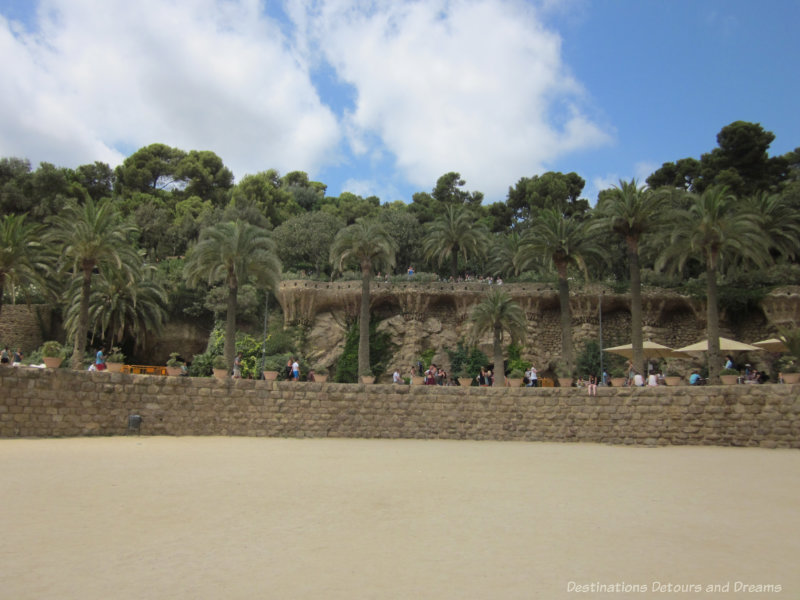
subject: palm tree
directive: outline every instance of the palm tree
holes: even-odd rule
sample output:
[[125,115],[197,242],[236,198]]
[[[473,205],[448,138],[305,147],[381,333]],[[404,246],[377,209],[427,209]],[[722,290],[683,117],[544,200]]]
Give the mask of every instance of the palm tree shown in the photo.
[[3,305],[5,288],[9,285],[13,289],[19,286],[41,283],[42,279],[41,274],[46,267],[42,244],[39,241],[41,225],[25,222],[26,215],[7,214],[0,221],[0,313]]
[[185,276],[189,285],[195,285],[204,278],[210,285],[222,281],[228,287],[224,348],[225,360],[230,368],[233,364],[235,353],[235,340],[238,290],[240,286],[253,279],[260,285],[272,290],[277,289],[281,276],[281,263],[277,257],[275,244],[268,230],[240,221],[219,223],[202,230],[197,243],[190,251],[185,264]]
[[395,262],[396,243],[382,224],[373,219],[364,219],[338,232],[330,251],[330,260],[336,270],[342,271],[345,265],[355,263],[360,268],[362,277],[362,288],[360,310],[358,360],[358,370],[359,376],[371,375],[369,356],[370,292],[370,283],[374,269],[391,269]]
[[489,264],[492,274],[507,277],[515,277],[521,275],[523,263],[529,270],[531,267],[530,262],[525,259],[524,244],[523,246],[524,238],[517,231],[506,234],[499,234],[494,240],[491,247]]
[[737,199],[723,187],[713,187],[705,190],[701,195],[689,194],[690,205],[685,209],[678,208],[673,212],[670,221],[673,225],[669,242],[656,262],[656,269],[662,269],[670,265],[673,269],[682,270],[687,261],[694,258],[701,261],[705,269],[707,280],[707,325],[709,378],[715,382],[721,365],[719,343],[719,324],[717,278],[724,260],[740,259],[762,267],[770,261],[770,241],[765,235],[758,216],[737,205]]
[[504,372],[503,345],[503,332],[509,332],[512,342],[524,340],[526,331],[526,319],[523,310],[501,287],[493,287],[487,294],[483,301],[474,307],[470,317],[472,324],[472,335],[476,338],[488,331],[492,331],[493,339],[493,349],[495,384],[502,387],[505,381]]
[[89,319],[89,308],[93,275],[96,269],[102,274],[108,269],[123,269],[123,265],[136,265],[141,261],[128,236],[137,230],[135,226],[123,221],[119,212],[110,200],[95,201],[88,197],[82,205],[73,200],[68,203],[61,213],[48,219],[52,226],[48,236],[49,249],[61,253],[63,269],[71,272],[73,279],[80,279],[81,290],[78,320],[73,333],[74,344],[71,365],[73,369],[81,369],[86,342]]
[[771,241],[773,250],[780,256],[790,259],[796,259],[798,252],[800,233],[800,213],[794,208],[786,195],[772,194],[762,192],[743,199],[743,210],[757,217],[766,238]]
[[422,247],[424,255],[427,260],[435,260],[440,265],[449,258],[451,265],[451,273],[453,277],[457,277],[458,267],[458,260],[460,256],[466,261],[471,256],[483,256],[488,242],[488,234],[485,224],[478,222],[474,213],[465,206],[453,205],[446,205],[442,214],[427,226],[427,232]]
[[[106,343],[107,349],[120,344],[126,336],[132,337],[136,348],[144,346],[148,333],[161,331],[166,318],[167,295],[163,287],[154,277],[156,270],[154,266],[142,266],[137,268],[116,270],[100,274],[94,283],[90,299],[89,324],[91,331],[99,334]],[[64,326],[67,331],[73,331],[77,325],[80,302],[73,300],[65,316]],[[74,297],[80,294],[79,286],[73,286],[71,293]]]
[[642,236],[655,230],[662,220],[666,197],[637,184],[633,178],[629,183],[621,180],[607,195],[602,196],[597,208],[599,217],[604,226],[609,228],[622,237],[626,242],[630,274],[631,312],[631,339],[633,354],[633,363],[642,373],[646,373],[643,352],[641,278],[639,256],[639,245]]
[[568,267],[578,266],[588,280],[586,260],[593,257],[605,260],[598,236],[599,223],[595,221],[583,221],[573,217],[565,217],[557,209],[544,209],[537,214],[535,222],[525,234],[524,248],[526,253],[526,261],[522,266],[523,270],[527,264],[534,263],[542,257],[549,259],[555,268],[558,276],[558,289],[560,308],[562,358],[571,372],[573,366],[572,322],[569,298]]

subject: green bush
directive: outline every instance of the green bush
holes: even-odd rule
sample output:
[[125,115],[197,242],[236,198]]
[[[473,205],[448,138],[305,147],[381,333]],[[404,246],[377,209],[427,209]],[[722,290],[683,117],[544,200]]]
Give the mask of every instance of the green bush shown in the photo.
[[[351,325],[346,335],[344,348],[342,354],[337,362],[333,381],[340,383],[355,383],[359,381],[358,374],[358,358],[359,326],[357,321]],[[391,337],[388,332],[377,332],[376,323],[372,322],[370,326],[370,364],[372,373],[376,375],[385,371],[391,358],[394,347],[391,341]]]

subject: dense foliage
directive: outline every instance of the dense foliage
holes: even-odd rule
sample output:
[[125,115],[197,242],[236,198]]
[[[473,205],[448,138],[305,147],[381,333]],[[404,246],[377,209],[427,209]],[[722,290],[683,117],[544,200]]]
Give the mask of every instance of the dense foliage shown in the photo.
[[[500,276],[507,280],[557,282],[562,297],[588,276],[636,296],[641,286],[658,285],[709,298],[733,319],[750,310],[773,286],[800,283],[797,249],[800,244],[800,148],[780,156],[768,155],[774,135],[757,124],[738,121],[721,128],[716,147],[698,157],[684,157],[665,163],[647,178],[647,187],[622,181],[593,199],[582,197],[585,181],[578,173],[523,174],[509,189],[506,201],[489,204],[456,171],[442,175],[428,191],[416,192],[408,203],[352,194],[328,195],[326,185],[297,170],[283,175],[271,168],[236,180],[221,158],[207,150],[184,150],[155,143],[137,150],[114,169],[101,161],[68,169],[44,162],[34,168],[25,157],[0,158],[0,311],[6,302],[48,301],[59,307],[77,366],[88,344],[120,344],[128,353],[140,346],[146,333],[173,319],[197,319],[210,325],[217,318],[228,317],[228,339],[233,327],[257,333],[263,299],[281,271],[292,276],[330,278],[353,268],[363,281],[366,263],[347,264],[355,249],[335,240],[356,225],[370,222],[381,233],[382,259],[373,262],[368,274],[404,278],[408,268],[446,278]],[[201,256],[213,237],[217,246],[233,237],[235,223],[246,224],[261,263],[269,255],[269,274],[252,266],[240,274],[230,270],[250,255],[244,246],[237,249],[239,260]],[[715,246],[714,231],[735,223],[753,242]],[[564,335],[563,358],[572,363],[571,336]]]

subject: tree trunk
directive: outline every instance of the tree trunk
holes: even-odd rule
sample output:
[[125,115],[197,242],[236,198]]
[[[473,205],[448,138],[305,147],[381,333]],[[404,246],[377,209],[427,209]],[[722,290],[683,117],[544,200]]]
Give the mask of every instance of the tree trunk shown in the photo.
[[493,329],[493,343],[494,365],[494,385],[498,387],[504,387],[505,383],[504,363],[502,343],[503,339],[503,334],[502,330],[499,326],[495,325]]
[[5,272],[0,272],[0,315],[2,314],[2,310],[4,298],[4,286],[6,277]]
[[642,310],[641,285],[641,280],[638,250],[638,240],[635,238],[627,238],[628,254],[630,273],[631,315],[631,338],[633,358],[632,360],[634,367],[645,376],[647,373],[643,351]]
[[561,355],[562,360],[567,364],[571,375],[573,367],[572,327],[571,320],[571,312],[569,296],[569,286],[567,276],[567,266],[566,262],[558,261],[556,264],[558,275],[558,288],[560,307],[561,341],[562,350]]
[[711,257],[708,261],[706,272],[707,276],[707,323],[708,351],[707,355],[709,374],[709,383],[715,384],[719,382],[718,378],[720,367],[719,328],[717,279],[717,270],[715,257]]
[[451,257],[451,272],[454,279],[457,279],[458,261],[458,251],[456,246],[453,250]]
[[75,370],[82,370],[83,366],[83,357],[85,352],[89,315],[89,305],[91,289],[91,278],[95,264],[83,264],[83,275],[80,310],[77,329],[74,342],[73,353],[71,360],[71,368]]
[[359,376],[367,376],[372,375],[370,364],[369,332],[370,328],[370,294],[371,264],[362,264],[362,290],[359,323],[358,369]]
[[224,348],[224,354],[228,369],[231,370],[236,352],[235,347],[236,323],[238,287],[230,286],[227,303],[225,331]]

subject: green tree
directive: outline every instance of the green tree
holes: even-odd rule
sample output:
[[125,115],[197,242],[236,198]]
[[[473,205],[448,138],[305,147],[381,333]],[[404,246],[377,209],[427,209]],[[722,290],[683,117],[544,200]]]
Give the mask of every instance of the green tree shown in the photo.
[[344,226],[343,221],[330,213],[318,211],[297,215],[287,220],[274,230],[273,234],[277,247],[277,251],[285,269],[297,271],[312,268],[318,273],[322,273],[327,267],[330,253],[330,248],[336,235]]
[[185,272],[188,284],[195,285],[204,278],[210,285],[222,281],[228,290],[225,332],[224,353],[228,366],[232,366],[235,353],[235,342],[237,303],[237,295],[240,286],[252,279],[262,286],[274,291],[278,286],[281,275],[281,265],[276,253],[275,243],[268,231],[245,222],[237,221],[220,223],[202,230],[198,242],[190,251],[185,264]]
[[525,340],[526,332],[526,321],[524,312],[518,304],[500,287],[492,287],[482,301],[474,307],[470,316],[473,337],[477,338],[486,332],[492,331],[495,386],[503,387],[505,382],[503,351],[503,340],[504,332],[509,332],[512,343]]
[[721,365],[719,342],[719,313],[718,276],[725,261],[731,261],[737,257],[760,267],[766,266],[770,259],[770,242],[765,236],[757,215],[742,209],[737,200],[726,188],[710,188],[701,194],[690,194],[691,203],[688,208],[675,210],[670,217],[671,232],[663,251],[656,263],[657,270],[667,267],[680,271],[690,259],[700,260],[705,269],[707,284],[706,296],[709,376],[715,382]]
[[539,212],[532,226],[525,234],[524,247],[528,263],[534,263],[544,257],[551,261],[557,273],[560,311],[562,358],[572,371],[573,363],[572,323],[569,295],[568,268],[573,265],[579,267],[588,280],[587,259],[594,258],[605,260],[598,236],[599,224],[594,221],[582,221],[575,217],[564,217],[558,209],[547,209]]
[[391,204],[383,206],[377,217],[378,222],[382,224],[396,244],[396,263],[401,269],[421,264],[422,260],[421,244],[423,235],[422,229],[416,217],[405,209],[405,203],[398,202],[403,208]]
[[292,196],[282,185],[279,173],[273,169],[251,175],[247,175],[232,189],[230,206],[241,212],[251,209],[260,214],[268,220],[267,226],[271,228],[277,227],[286,220],[303,212]]
[[[160,332],[166,319],[167,293],[155,277],[156,267],[134,264],[122,269],[107,270],[97,276],[93,284],[89,306],[89,329],[103,339],[107,348],[122,344],[127,340],[132,340],[134,348],[145,347],[148,334]],[[76,330],[79,317],[80,297],[80,281],[75,279],[70,291],[72,297],[65,318],[64,327],[69,331]]]
[[26,222],[26,215],[6,214],[0,221],[0,315],[3,307],[5,289],[10,288],[14,297],[16,288],[42,282],[42,274],[47,266],[42,246],[39,241],[42,229],[40,225],[34,223]]
[[625,240],[630,274],[631,314],[631,340],[633,351],[633,363],[642,373],[646,373],[643,349],[641,279],[639,248],[642,236],[654,230],[661,221],[665,207],[665,196],[641,186],[634,179],[629,182],[620,180],[619,186],[614,186],[610,193],[602,196],[596,210],[601,223]]
[[484,224],[476,220],[475,215],[471,210],[463,206],[450,204],[445,206],[442,213],[431,223],[426,226],[427,231],[423,241],[423,251],[427,260],[434,260],[440,265],[449,258],[452,277],[458,277],[458,262],[459,256],[466,261],[472,256],[482,256],[485,252],[488,242],[488,233]]
[[349,192],[344,192],[338,197],[326,197],[320,203],[320,210],[336,216],[342,220],[348,225],[355,223],[358,219],[362,219],[375,217],[379,213],[380,207],[380,200],[377,196],[372,196],[365,198]]
[[140,264],[140,259],[129,238],[135,233],[135,226],[124,221],[111,200],[94,201],[89,197],[83,205],[72,200],[61,213],[48,219],[51,226],[47,238],[47,245],[61,256],[61,268],[71,273],[73,279],[80,278],[81,284],[79,317],[72,335],[74,342],[71,364],[73,369],[81,369],[86,344],[93,273],[97,268],[101,274],[108,269],[122,269],[126,265]]
[[536,175],[530,178],[526,177],[521,178],[513,188],[509,188],[507,203],[510,208],[514,210],[518,219],[527,219],[541,210],[546,209],[556,210],[565,215],[582,215],[589,210],[589,204],[587,200],[579,198],[586,183],[580,176],[573,172],[566,174],[558,172],[546,172],[540,176]]
[[362,273],[362,288],[359,323],[358,375],[371,375],[369,341],[370,315],[370,282],[376,269],[390,269],[394,266],[396,247],[394,241],[382,224],[373,219],[360,221],[340,231],[337,235],[331,248],[330,260],[336,270],[341,271],[348,264],[356,264]]
[[412,202],[409,206],[409,211],[416,216],[419,222],[423,224],[433,221],[440,215],[446,206],[469,207],[476,212],[480,210],[483,197],[481,192],[472,192],[462,189],[466,184],[458,172],[449,172],[440,177],[431,193],[421,192],[413,194]]

